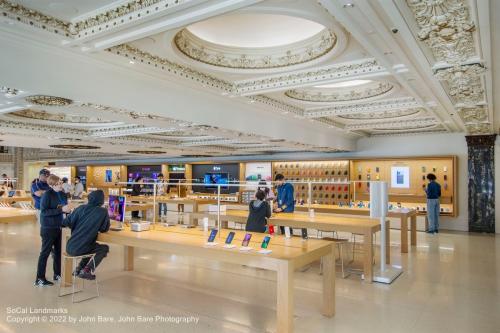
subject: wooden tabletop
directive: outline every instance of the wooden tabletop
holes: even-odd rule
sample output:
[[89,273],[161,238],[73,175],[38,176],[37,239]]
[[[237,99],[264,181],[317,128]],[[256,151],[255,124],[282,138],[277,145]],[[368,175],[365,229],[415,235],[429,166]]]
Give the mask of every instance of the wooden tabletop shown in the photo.
[[[362,208],[358,207],[353,207],[333,205],[319,204],[311,204],[310,208],[315,210],[316,213],[329,213],[336,214],[357,215],[370,216],[370,209],[365,207]],[[406,210],[389,210],[387,217],[398,217],[396,218],[404,217],[408,217],[417,214],[417,211],[413,209]],[[306,205],[296,205],[295,208],[296,211],[308,211],[310,206]]]
[[0,207],[0,223],[24,222],[29,221],[35,221],[36,219],[35,211],[31,210],[24,210],[20,208],[16,208],[10,207],[8,208],[4,207]]
[[[197,256],[202,252],[213,251],[223,252],[226,256],[230,253],[235,256],[241,258],[255,257],[282,260],[295,260],[311,252],[322,250],[331,251],[332,242],[321,240],[311,239],[304,241],[297,239],[285,239],[281,236],[274,236],[269,244],[268,249],[272,250],[272,253],[264,255],[257,252],[263,239],[265,234],[254,233],[249,246],[254,250],[246,252],[238,251],[246,231],[235,231],[235,236],[233,242],[236,248],[232,249],[227,249],[223,248],[225,238],[229,231],[223,230],[221,238],[216,238],[218,245],[211,247],[206,246],[209,232],[205,233],[195,228],[188,229],[177,226],[178,227],[157,228],[153,230],[138,232],[131,231],[128,227],[121,231],[110,231],[106,233],[100,233],[97,241],[113,243],[162,251],[170,251],[178,253],[182,249],[186,250],[185,254],[188,256],[191,254]],[[239,260],[228,260],[237,262]]]
[[13,197],[0,197],[0,202],[7,202],[9,203],[23,201],[32,201],[32,198],[27,196],[15,196]]

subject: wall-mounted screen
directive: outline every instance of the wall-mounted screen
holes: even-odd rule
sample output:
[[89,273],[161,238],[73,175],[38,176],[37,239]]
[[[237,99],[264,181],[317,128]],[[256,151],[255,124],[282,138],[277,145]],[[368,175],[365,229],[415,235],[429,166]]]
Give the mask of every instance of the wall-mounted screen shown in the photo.
[[391,167],[391,187],[394,188],[410,188],[410,168],[406,166],[400,166],[394,167],[395,166]]
[[[228,173],[206,173],[204,176],[204,183],[206,187],[210,188],[216,188],[218,184],[222,185],[226,185],[229,183],[228,176],[229,178]],[[221,189],[226,189],[229,187],[225,186],[221,186]]]

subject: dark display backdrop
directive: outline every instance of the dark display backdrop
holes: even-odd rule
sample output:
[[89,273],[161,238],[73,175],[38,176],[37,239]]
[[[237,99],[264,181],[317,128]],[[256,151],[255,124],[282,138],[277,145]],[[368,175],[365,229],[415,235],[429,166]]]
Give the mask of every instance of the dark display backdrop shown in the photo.
[[132,183],[136,177],[141,176],[144,178],[144,182],[151,182],[157,179],[157,175],[161,173],[161,165],[132,165],[127,167],[127,181]]
[[87,167],[85,166],[77,166],[76,169],[76,176],[79,176],[81,180],[81,182],[84,188],[85,191],[86,189],[86,183],[87,171]]
[[[192,178],[196,180],[200,183],[203,183],[205,174],[210,173],[219,173],[217,174],[227,173],[230,185],[232,181],[239,181],[240,173],[239,164],[235,163],[236,164],[196,164],[192,166]],[[217,193],[217,187],[207,187],[203,185],[198,186],[193,186],[193,191],[201,193]],[[234,193],[239,192],[239,188],[235,186],[236,187],[230,187],[230,186],[225,189],[221,186],[221,194],[230,194]]]

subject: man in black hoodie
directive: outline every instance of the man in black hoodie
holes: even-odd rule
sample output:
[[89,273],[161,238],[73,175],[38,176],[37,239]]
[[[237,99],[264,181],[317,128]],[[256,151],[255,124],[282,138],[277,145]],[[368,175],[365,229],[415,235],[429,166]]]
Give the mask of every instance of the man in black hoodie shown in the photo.
[[[104,244],[100,244],[96,242],[99,232],[103,233],[108,231],[110,227],[110,221],[107,209],[101,206],[104,204],[104,192],[101,190],[97,190],[90,193],[88,199],[88,204],[80,206],[63,221],[63,226],[71,228],[71,236],[67,243],[66,250],[68,254],[74,256],[95,253],[95,267],[97,267],[104,257],[106,257],[109,250],[109,246]],[[89,263],[89,259],[82,259],[74,274],[81,278],[92,280],[96,278],[92,271],[94,265]]]

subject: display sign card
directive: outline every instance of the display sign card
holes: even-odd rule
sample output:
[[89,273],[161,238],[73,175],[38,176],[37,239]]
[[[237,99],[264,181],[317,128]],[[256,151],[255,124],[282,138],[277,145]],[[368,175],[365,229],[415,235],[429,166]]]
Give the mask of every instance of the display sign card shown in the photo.
[[394,166],[392,167],[391,168],[391,187],[394,188],[410,188],[410,168],[406,166]]

